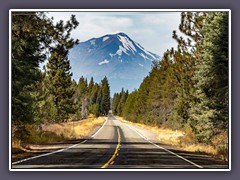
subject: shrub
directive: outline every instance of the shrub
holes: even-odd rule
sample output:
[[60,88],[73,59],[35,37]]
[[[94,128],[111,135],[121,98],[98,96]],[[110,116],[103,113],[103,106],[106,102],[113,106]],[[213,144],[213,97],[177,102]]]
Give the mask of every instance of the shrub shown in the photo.
[[221,159],[226,160],[227,162],[228,158],[228,133],[225,131],[223,131],[218,134],[214,136],[213,137],[211,140],[211,145],[215,147],[217,151],[217,155],[221,157]]

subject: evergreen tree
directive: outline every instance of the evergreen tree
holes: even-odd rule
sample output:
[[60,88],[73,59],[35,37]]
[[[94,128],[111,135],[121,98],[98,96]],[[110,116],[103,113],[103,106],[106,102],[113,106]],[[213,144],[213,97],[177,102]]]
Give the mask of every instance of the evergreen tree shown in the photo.
[[93,92],[92,92],[94,84],[93,78],[92,76],[88,86],[88,97],[90,98]]
[[101,116],[103,113],[102,98],[102,85],[100,85],[98,89],[96,103],[98,105],[99,109],[99,112]]
[[160,62],[156,62],[150,74],[149,75],[151,78],[150,88],[149,95],[147,101],[148,108],[149,113],[148,118],[151,119],[151,122],[156,125],[162,125],[166,123],[169,123],[170,116],[173,111],[173,102],[176,96],[175,93],[176,89],[175,88],[175,83],[176,85],[175,79],[173,76],[173,63],[170,59],[170,53],[171,52],[167,51]]
[[69,118],[69,114],[72,113],[72,107],[73,103],[72,99],[74,91],[71,87],[72,83],[71,78],[72,74],[70,71],[71,67],[68,59],[68,55],[69,49],[79,42],[74,40],[70,38],[70,32],[77,27],[78,23],[75,18],[75,16],[72,16],[69,22],[68,20],[65,26],[62,21],[56,24],[55,32],[58,32],[58,36],[54,37],[56,42],[57,42],[55,47],[51,48],[51,55],[48,61],[47,68],[47,77],[49,82],[51,82],[48,87],[49,95],[52,101],[51,104],[51,118],[58,121],[61,121],[67,118]]
[[121,116],[122,114],[122,110],[125,103],[127,99],[128,94],[128,90],[126,93],[123,88],[119,96],[119,102],[117,108],[117,114]]
[[98,92],[100,88],[98,84],[96,83],[95,83],[92,89],[92,90],[90,98],[90,104],[96,104],[97,102],[98,96]]
[[120,100],[120,96],[119,93],[114,93],[112,104],[112,113],[115,115],[119,114],[117,112],[117,108]]
[[19,122],[32,122],[34,119],[34,112],[32,108],[34,102],[30,92],[34,91],[34,86],[41,78],[41,74],[38,68],[39,67],[39,63],[43,62],[46,57],[44,53],[43,54],[44,49],[48,47],[51,42],[51,38],[47,31],[47,30],[51,31],[52,23],[50,20],[45,17],[43,13],[29,12],[12,12],[12,25],[11,29],[12,39],[12,52],[11,56],[12,60],[12,86],[11,90],[12,100],[12,120],[14,123]]
[[147,103],[147,100],[149,96],[150,88],[151,78],[149,78],[153,76],[147,76],[143,81],[138,91],[136,101],[137,101],[136,103],[137,121],[146,123],[150,123],[148,122],[152,120],[148,118],[148,117],[149,107]]
[[176,98],[174,101],[174,105],[175,111],[172,117],[174,121],[179,123],[183,126],[188,123],[189,118],[190,104],[194,98],[192,93],[193,89],[194,82],[192,78],[195,71],[196,65],[198,63],[200,55],[202,54],[202,49],[201,47],[204,35],[203,31],[204,23],[206,17],[206,13],[198,12],[182,12],[181,17],[181,22],[179,26],[179,30],[187,36],[187,41],[185,38],[177,36],[176,31],[173,31],[173,37],[178,43],[178,49],[174,51],[171,51],[174,61],[174,76],[177,81],[176,86]]
[[82,75],[79,80],[75,94],[76,100],[76,109],[77,107],[76,113],[78,118],[86,118],[88,115],[88,107],[87,107],[89,103],[88,100],[89,102],[88,95],[88,86],[87,79],[84,79],[84,78]]
[[193,79],[196,81],[195,90],[195,100],[192,105],[191,112],[191,125],[197,137],[198,141],[206,143],[210,141],[211,137],[215,134],[219,132],[219,130],[226,130],[228,126],[228,58],[228,14],[225,12],[211,12],[208,16],[204,30],[205,34],[203,43],[202,48],[204,52],[201,56],[201,62],[197,67],[195,75]]
[[102,114],[107,115],[110,109],[110,89],[108,81],[106,75],[101,82],[101,97],[102,95],[101,100],[101,110]]
[[127,99],[123,107],[123,111],[122,113],[124,118],[126,118],[126,119],[134,122],[138,122],[137,119],[138,112],[137,107],[137,101],[138,91],[134,90],[136,91],[134,91],[128,95]]
[[81,101],[82,98],[88,95],[88,88],[87,79],[83,79],[85,78],[82,76],[81,76],[78,83],[77,88],[77,92],[79,101]]

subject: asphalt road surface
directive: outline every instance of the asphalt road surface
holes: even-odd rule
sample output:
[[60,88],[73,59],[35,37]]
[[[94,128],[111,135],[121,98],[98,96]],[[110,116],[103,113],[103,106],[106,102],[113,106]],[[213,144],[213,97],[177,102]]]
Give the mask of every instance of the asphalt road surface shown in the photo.
[[[46,149],[43,153],[37,153],[21,159],[14,159],[12,162],[12,169],[102,169],[106,168],[115,169],[137,169],[141,168],[150,169],[222,169],[228,169],[228,164],[212,158],[205,154],[182,151],[170,146],[161,143],[154,138],[151,138],[151,134],[134,126],[118,121],[114,116],[110,114],[103,125],[90,137],[87,139],[80,140],[76,142],[65,143],[65,148],[52,151]],[[52,146],[56,146],[58,144],[52,144]]]

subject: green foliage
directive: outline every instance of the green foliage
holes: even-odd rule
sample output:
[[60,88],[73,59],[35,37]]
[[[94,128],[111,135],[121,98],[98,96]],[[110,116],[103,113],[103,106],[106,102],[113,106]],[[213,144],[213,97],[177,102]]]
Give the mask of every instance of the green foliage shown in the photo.
[[[220,151],[224,151],[226,145],[225,141],[227,137],[220,133],[227,132],[228,124],[228,82],[228,55],[228,12],[182,12],[179,29],[187,38],[179,37],[173,30],[173,37],[178,43],[177,49],[171,49],[166,51],[161,61],[153,63],[152,70],[143,81],[138,89],[129,94],[123,89],[120,93],[115,93],[110,105],[110,87],[106,77],[98,84],[91,78],[90,83],[82,76],[77,83],[71,79],[70,64],[68,57],[68,51],[79,42],[70,38],[70,32],[79,25],[74,15],[65,24],[61,21],[54,25],[51,19],[47,18],[44,13],[26,12],[22,15],[20,11],[18,14],[12,13],[12,119],[15,124],[62,121],[71,117],[78,118],[86,118],[90,112],[97,117],[101,115],[107,115],[111,105],[112,112],[134,122],[138,122],[175,129],[186,128],[188,133],[184,141],[193,142],[197,141],[202,143],[221,142]],[[38,67],[46,58],[46,54],[50,54],[46,68],[41,73]],[[16,135],[22,138],[26,138],[21,132],[28,136],[26,130],[20,128]],[[215,139],[221,137],[219,141]]]
[[220,132],[227,130],[228,126],[228,14],[225,12],[183,12],[181,15],[181,23],[178,28],[188,38],[179,37],[174,30],[173,37],[177,42],[178,46],[177,50],[167,50],[160,62],[154,62],[152,70],[149,74],[143,81],[137,91],[130,93],[122,108],[120,104],[122,94],[115,94],[113,100],[112,109],[114,114],[118,114],[131,121],[159,126],[163,126],[174,129],[183,129],[187,127],[187,133],[186,138],[182,140],[192,143],[197,141],[203,143],[210,143],[212,138]]
[[70,38],[70,32],[77,27],[78,23],[73,15],[70,20],[64,25],[62,20],[56,24],[55,31],[57,32],[58,36],[54,39],[56,43],[55,47],[51,48],[51,55],[48,61],[46,75],[47,81],[50,82],[47,87],[48,96],[51,97],[50,106],[50,117],[56,121],[62,121],[65,119],[69,118],[69,114],[72,113],[73,103],[72,97],[74,93],[74,89],[72,89],[72,82],[71,78],[72,74],[70,71],[71,67],[68,58],[68,53],[69,49],[79,42],[74,40]]
[[113,114],[118,115],[118,108],[117,110],[118,106],[118,105],[120,101],[120,94],[118,93],[114,93],[113,99],[112,102],[112,107],[111,105],[112,112]]
[[204,30],[205,36],[203,41],[202,48],[204,51],[201,57],[202,62],[198,64],[194,79],[196,83],[194,92],[195,100],[192,104],[191,113],[191,125],[199,142],[209,142],[213,135],[217,133],[222,130],[226,130],[228,126],[228,14],[224,12],[219,13],[215,12],[213,13],[209,13]]
[[99,105],[97,104],[93,104],[89,106],[91,107],[89,108],[91,113],[96,117],[99,117],[100,116]]
[[33,102],[30,94],[31,90],[31,85],[35,83],[40,77],[40,72],[38,68],[39,63],[45,59],[45,55],[43,53],[43,48],[49,46],[50,41],[49,37],[43,29],[48,28],[50,23],[48,19],[43,16],[43,14],[38,14],[34,12],[27,12],[29,13],[21,12],[12,12],[12,27],[11,31],[12,35],[12,52],[11,56],[12,60],[12,89],[12,120],[14,123],[18,121],[25,122],[32,122],[34,118],[32,106],[33,106]]
[[[32,123],[38,121],[42,121],[54,119],[66,118],[71,108],[72,89],[70,88],[71,84],[71,77],[69,60],[67,58],[68,50],[77,42],[70,38],[70,32],[77,27],[78,23],[73,15],[65,24],[61,21],[55,25],[52,20],[46,17],[44,13],[28,12],[12,12],[12,82],[12,119],[13,123],[23,122],[26,123]],[[46,70],[42,73],[39,69],[39,64],[46,59],[46,54],[50,54],[49,62]]]
[[110,109],[110,89],[109,84],[107,78],[108,77],[104,77],[102,81],[101,82],[101,96],[100,107],[101,111],[100,112],[105,115],[107,115]]
[[124,117],[129,120],[135,122],[137,122],[137,116],[138,114],[136,110],[137,110],[137,101],[136,101],[138,93],[137,91],[133,91],[133,92],[129,94],[125,104],[123,107],[123,113],[122,111],[123,117]]
[[119,115],[122,115],[123,109],[123,108],[128,97],[128,90],[125,92],[123,88],[122,91],[119,93],[115,93],[113,98],[112,105],[112,110],[113,114],[121,116]]
[[76,111],[75,113],[75,117],[80,118],[87,118],[88,114],[90,113],[97,117],[103,114],[107,115],[110,108],[110,89],[107,78],[105,76],[103,79],[100,84],[94,83],[94,81],[92,77],[88,85],[87,81],[88,80],[83,78],[85,77],[80,77],[79,81],[75,89],[75,92],[73,97]]

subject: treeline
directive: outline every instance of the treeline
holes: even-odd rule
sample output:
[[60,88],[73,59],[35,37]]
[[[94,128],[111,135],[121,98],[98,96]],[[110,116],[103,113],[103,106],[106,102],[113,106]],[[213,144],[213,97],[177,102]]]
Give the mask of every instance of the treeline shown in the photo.
[[[119,111],[115,104],[114,113],[121,115],[128,120],[148,124],[176,129],[186,129],[192,133],[196,141],[202,143],[211,143],[215,136],[224,132],[225,136],[225,142],[227,142],[228,118],[228,82],[228,63],[229,59],[228,48],[228,39],[229,35],[228,28],[229,24],[228,19],[228,12],[181,12],[181,22],[178,29],[184,34],[186,38],[177,35],[176,31],[173,31],[173,37],[178,43],[177,49],[171,49],[166,51],[161,61],[155,62],[150,73],[141,84],[139,89],[129,94],[125,103],[121,107]],[[119,95],[115,94],[113,102],[119,101]]]
[[78,84],[75,84],[74,88],[75,92],[73,96],[74,107],[72,109],[76,110],[75,111],[75,115],[74,116],[78,118],[87,118],[88,114],[90,113],[97,117],[101,115],[107,115],[110,109],[110,89],[108,81],[106,77],[102,79],[101,83],[94,83],[93,79],[92,77],[88,85],[87,80],[82,77],[79,80]]
[[128,97],[128,90],[126,91],[125,92],[123,88],[122,91],[119,93],[114,93],[114,96],[113,97],[111,109],[112,109],[112,113],[116,115],[120,115],[118,116],[122,115],[123,106],[124,106],[126,101]]
[[[77,84],[72,78],[70,62],[68,58],[69,49],[78,44],[78,40],[70,39],[70,34],[79,24],[74,15],[72,15],[69,21],[65,22],[61,21],[57,23],[53,23],[53,19],[48,18],[44,13],[30,12],[12,12],[12,49],[11,53],[12,63],[12,89],[11,93],[12,99],[12,124],[19,127],[18,131],[24,132],[21,125],[28,123],[31,124],[37,124],[45,122],[62,122],[66,120],[85,118],[91,113],[97,116],[107,114],[110,108],[110,93],[108,81],[106,77],[99,83],[95,83],[92,77],[89,83],[82,76]],[[47,63],[41,71],[39,65],[47,59]]]

